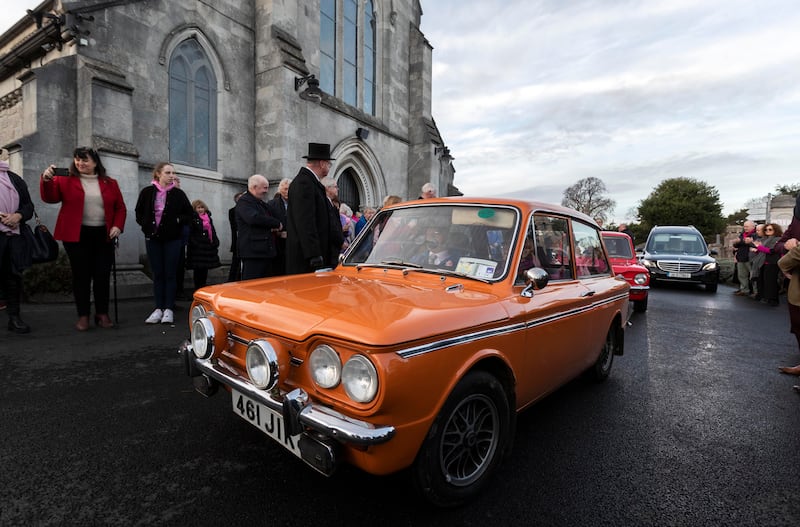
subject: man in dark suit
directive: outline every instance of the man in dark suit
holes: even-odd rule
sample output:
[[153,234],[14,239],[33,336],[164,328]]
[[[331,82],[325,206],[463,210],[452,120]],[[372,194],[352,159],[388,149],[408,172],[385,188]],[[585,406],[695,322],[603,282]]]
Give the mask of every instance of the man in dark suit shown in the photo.
[[[238,254],[238,246],[237,228],[235,210],[235,206],[229,209],[228,214],[229,223],[231,234],[231,245],[230,250],[232,254],[231,264],[229,269],[228,282],[237,281],[241,279],[241,261]],[[234,195],[234,202],[237,203],[240,197],[247,192],[239,192]]]
[[331,238],[333,226],[330,211],[331,206],[320,180],[328,175],[331,165],[330,144],[309,143],[306,166],[302,167],[289,186],[290,204],[287,211],[286,273],[291,274],[309,273],[319,269],[335,267],[338,261],[333,255],[337,255],[342,243]]
[[237,227],[238,254],[242,264],[242,272],[241,279],[246,280],[274,275],[274,258],[276,257],[275,232],[282,228],[281,222],[270,214],[265,201],[269,188],[269,184],[266,178],[260,175],[252,175],[248,181],[248,191],[240,197],[235,206],[235,212]]
[[285,178],[280,181],[277,193],[274,198],[267,203],[268,208],[273,217],[277,218],[283,225],[282,229],[276,232],[276,250],[277,254],[274,263],[275,276],[286,275],[286,245],[287,233],[286,229],[287,223],[288,193],[291,179]]

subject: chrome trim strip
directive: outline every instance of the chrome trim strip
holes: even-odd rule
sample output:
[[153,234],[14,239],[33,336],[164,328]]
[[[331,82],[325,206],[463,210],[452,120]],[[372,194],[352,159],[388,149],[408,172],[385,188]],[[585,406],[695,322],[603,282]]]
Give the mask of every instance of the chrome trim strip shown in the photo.
[[[364,446],[380,444],[388,441],[395,435],[396,429],[392,426],[382,426],[351,418],[324,406],[310,402],[297,412],[297,419],[302,426],[310,428],[324,435],[335,439],[340,442]],[[233,388],[254,400],[285,416],[283,408],[283,401],[269,392],[260,390],[241,377],[220,365],[207,360],[200,360],[195,357],[188,342],[184,342],[181,346],[179,352],[186,353],[196,369],[219,382]]]
[[228,334],[228,338],[233,340],[245,346],[249,346],[249,345],[251,341],[239,336],[234,334],[229,331]]
[[630,293],[626,292],[598,301],[585,306],[568,311],[528,321],[508,325],[441,340],[397,351],[397,355],[403,358],[409,358],[457,345],[463,344],[538,326],[563,318],[570,317],[623,299],[627,299]]

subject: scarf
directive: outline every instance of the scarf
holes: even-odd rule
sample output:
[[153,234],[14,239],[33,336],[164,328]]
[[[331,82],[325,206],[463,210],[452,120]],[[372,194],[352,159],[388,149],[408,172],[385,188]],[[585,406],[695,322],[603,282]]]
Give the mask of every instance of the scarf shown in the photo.
[[[14,186],[8,173],[9,165],[7,161],[0,161],[0,212],[12,214],[16,212],[19,207],[19,194],[15,186]],[[20,234],[19,225],[13,228],[0,223],[0,233],[12,233],[18,235]]]
[[158,181],[153,181],[153,185],[155,186],[157,191],[154,203],[155,219],[156,229],[160,224],[166,203],[167,195],[168,191],[175,187],[174,181],[165,187],[161,186]]
[[213,242],[213,235],[209,215],[208,213],[203,213],[198,215],[202,222],[203,231],[208,235],[209,241]]

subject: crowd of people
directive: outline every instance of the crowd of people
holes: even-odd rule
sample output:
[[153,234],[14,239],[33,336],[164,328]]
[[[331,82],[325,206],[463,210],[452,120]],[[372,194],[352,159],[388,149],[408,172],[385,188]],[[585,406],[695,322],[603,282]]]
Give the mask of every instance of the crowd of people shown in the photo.
[[[233,281],[311,272],[337,266],[339,257],[378,210],[367,206],[360,215],[338,199],[338,182],[328,175],[333,161],[329,144],[309,142],[306,163],[293,179],[282,179],[274,197],[268,201],[269,181],[259,173],[249,178],[247,190],[234,195],[234,206],[228,212],[232,259],[227,281]],[[44,203],[60,204],[53,236],[63,244],[72,272],[72,289],[77,316],[76,331],[89,330],[93,296],[95,325],[99,328],[113,328],[115,323],[109,316],[110,278],[117,243],[126,223],[127,209],[117,181],[109,176],[96,150],[89,147],[76,148],[68,170],[49,165],[40,176],[39,193]],[[173,164],[163,161],[154,167],[151,183],[141,190],[135,208],[136,221],[142,230],[153,283],[154,310],[144,321],[149,324],[173,324],[176,297],[183,284],[183,268],[192,269],[194,289],[207,285],[209,271],[221,266],[218,237],[211,211],[202,199],[191,201],[181,189]],[[738,240],[734,243],[736,272],[739,288],[733,293],[772,306],[778,306],[781,291],[786,290],[791,331],[800,343],[800,196],[792,220],[785,233],[779,224],[746,222]],[[32,264],[22,230],[35,213],[26,182],[11,170],[7,161],[0,159],[0,288],[10,331],[27,334],[31,329],[20,315],[22,272]],[[424,184],[419,199],[437,197],[433,184]],[[782,373],[800,376],[800,364],[779,368]],[[398,195],[385,197],[383,207],[403,201]],[[380,236],[381,226],[376,225],[371,236]],[[631,235],[624,224],[618,229]]]
[[[790,322],[790,332],[795,336],[800,352],[800,246],[797,242],[800,238],[800,196],[798,196],[791,221],[785,231],[776,223],[757,224],[749,220],[744,223],[743,229],[734,245],[735,277],[738,281],[738,289],[732,294],[755,300],[769,306],[778,306],[781,292],[785,290]],[[779,367],[781,373],[800,376],[800,365]],[[792,387],[800,393],[800,384]]]
[[[341,255],[376,212],[376,208],[368,207],[359,215],[338,198],[338,182],[328,175],[333,161],[329,144],[309,143],[305,164],[293,179],[283,178],[273,198],[268,200],[269,180],[260,174],[250,176],[246,190],[236,194],[228,216],[231,233],[231,264],[227,280],[234,281],[310,272],[336,266]],[[77,316],[76,331],[88,331],[91,326],[93,303],[95,327],[112,328],[116,324],[109,315],[110,277],[119,239],[125,227],[127,210],[118,182],[108,175],[97,150],[81,146],[73,151],[72,162],[66,170],[51,164],[40,174],[39,189],[42,202],[60,205],[53,234],[62,243],[72,271],[72,292]],[[220,267],[219,239],[211,210],[202,199],[190,200],[182,189],[174,165],[160,161],[153,169],[151,182],[140,191],[135,207],[135,219],[145,238],[145,246],[153,287],[154,310],[145,319],[146,324],[173,324],[176,300],[183,290],[184,269],[191,269],[194,290],[207,285],[210,270]],[[21,318],[20,309],[23,271],[32,264],[22,230],[36,213],[25,180],[9,170],[8,162],[0,159],[0,296],[9,318],[8,329],[18,333],[28,333],[32,328]],[[420,198],[436,197],[435,188],[428,182],[422,187]],[[404,201],[393,194],[384,200],[384,206]]]

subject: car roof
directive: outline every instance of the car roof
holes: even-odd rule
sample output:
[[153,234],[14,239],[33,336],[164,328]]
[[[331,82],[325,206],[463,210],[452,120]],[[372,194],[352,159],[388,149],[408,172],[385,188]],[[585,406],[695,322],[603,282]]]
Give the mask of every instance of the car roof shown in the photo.
[[531,210],[535,212],[548,212],[563,215],[571,216],[582,220],[592,225],[597,226],[596,222],[589,216],[573,209],[559,205],[539,201],[492,197],[450,197],[423,199],[416,199],[402,202],[384,209],[402,208],[411,206],[430,205],[451,205],[455,203],[462,204],[480,205],[501,206],[510,206],[525,210]]
[[628,237],[630,236],[625,233],[616,231],[608,231],[604,230],[600,232],[602,236],[620,237],[624,236]]
[[664,231],[680,233],[699,233],[698,229],[693,226],[661,226],[657,225],[652,228],[650,232],[659,231]]

